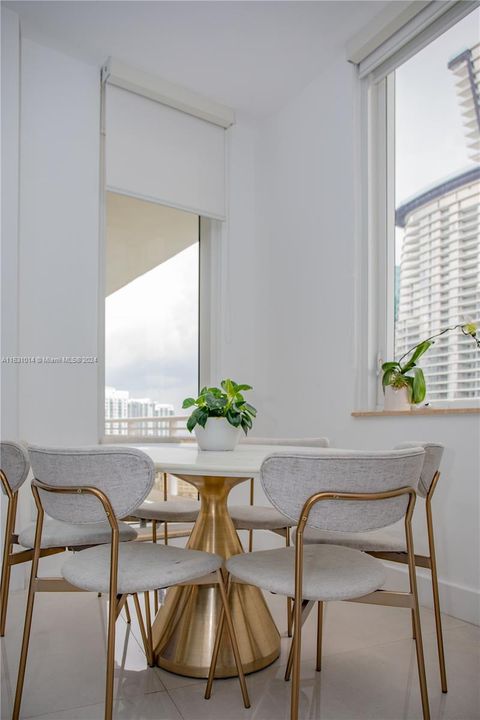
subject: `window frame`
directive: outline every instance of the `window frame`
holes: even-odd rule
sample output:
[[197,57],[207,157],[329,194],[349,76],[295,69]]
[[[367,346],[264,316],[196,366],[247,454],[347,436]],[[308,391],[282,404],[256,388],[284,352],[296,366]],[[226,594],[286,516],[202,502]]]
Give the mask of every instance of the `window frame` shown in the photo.
[[[199,215],[199,230],[198,234],[199,254],[198,329],[198,389],[204,385],[210,385],[216,370],[215,354],[216,340],[218,333],[218,313],[213,311],[217,304],[214,299],[218,297],[219,287],[219,272],[221,257],[220,249],[223,222]],[[99,289],[99,315],[98,392],[98,436],[101,443],[115,442],[121,442],[120,437],[105,434],[105,281],[106,259],[105,230],[106,194],[111,189],[105,185],[102,191],[102,226],[100,246],[99,273],[100,278]],[[124,437],[126,443],[139,442],[168,442],[175,438],[168,436],[128,436]]]
[[[395,69],[417,53],[477,8],[480,3],[454,3],[451,8],[412,38],[397,46],[395,52],[367,74],[362,74],[360,66],[356,65],[356,124],[357,132],[355,217],[357,230],[355,254],[357,273],[356,277],[355,360],[356,374],[354,407],[377,412],[384,407],[380,380],[382,363],[393,357],[394,349],[395,225]],[[480,407],[480,399],[435,400],[435,406],[441,408]]]

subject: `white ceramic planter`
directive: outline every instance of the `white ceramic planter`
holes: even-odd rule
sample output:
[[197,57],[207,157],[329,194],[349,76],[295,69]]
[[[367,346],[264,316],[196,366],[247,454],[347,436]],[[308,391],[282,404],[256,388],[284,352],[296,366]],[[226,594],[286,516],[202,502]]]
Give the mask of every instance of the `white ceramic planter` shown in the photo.
[[204,428],[198,425],[195,426],[194,430],[197,440],[198,445],[201,450],[220,451],[232,451],[238,443],[241,429],[233,427],[225,418],[215,418],[209,417]]
[[384,411],[409,411],[411,407],[408,390],[406,387],[400,388],[395,388],[391,386],[385,386],[384,407]]

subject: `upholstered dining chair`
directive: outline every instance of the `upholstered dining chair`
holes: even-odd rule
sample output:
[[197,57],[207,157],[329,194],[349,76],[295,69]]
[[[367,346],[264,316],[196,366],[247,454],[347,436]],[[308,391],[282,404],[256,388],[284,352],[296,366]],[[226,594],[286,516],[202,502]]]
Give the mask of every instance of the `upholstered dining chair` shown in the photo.
[[[19,532],[15,532],[18,498],[18,492],[28,476],[30,465],[26,448],[18,443],[4,440],[0,445],[0,479],[3,492],[7,498],[7,508],[3,552],[0,595],[0,637],[5,635],[11,571],[13,565],[29,562],[33,559],[33,552],[35,532],[35,523],[29,524]],[[72,549],[110,542],[111,530],[109,523],[104,521],[88,526],[81,526],[48,518],[44,524],[39,557],[43,557],[64,552],[68,549]],[[119,538],[121,542],[134,540],[137,536],[136,530],[122,521],[119,525]],[[16,544],[25,549],[19,551],[13,551]],[[128,614],[128,606],[124,607]]]
[[[424,554],[415,553],[414,560],[417,567],[429,569],[431,573],[432,590],[441,686],[442,692],[447,693],[447,681],[437,572],[432,507],[432,500],[440,475],[439,468],[445,446],[438,443],[419,441],[408,441],[397,445],[395,449],[405,449],[413,447],[423,447],[425,451],[424,462],[416,494],[425,499],[426,524],[428,541],[428,548]],[[392,562],[408,563],[408,554],[404,534],[398,532],[399,528],[388,528],[361,533],[335,533],[310,527],[304,531],[303,540],[305,544],[324,543],[346,546],[361,550],[377,558]],[[322,608],[319,604],[317,632],[319,636],[316,647],[321,652]],[[321,666],[321,658],[317,656],[317,667]]]
[[[286,517],[272,506],[258,506],[254,504],[254,478],[250,478],[250,505],[229,505],[229,513],[237,530],[247,530],[249,535],[248,549],[250,553],[253,549],[253,530],[268,530],[285,537],[286,547],[290,546],[290,532],[293,525],[288,523]],[[305,447],[329,447],[329,440],[325,437],[297,438],[252,438],[247,436],[241,440],[241,444],[258,445],[274,445]],[[287,598],[287,631],[288,637],[292,636],[292,607],[291,598]]]
[[145,500],[140,507],[136,509],[132,516],[141,520],[152,521],[152,542],[157,543],[157,525],[163,523],[164,525],[163,531],[164,543],[168,546],[168,529],[169,523],[195,523],[200,509],[200,504],[199,500],[183,498],[168,498],[168,477],[167,473],[162,473],[163,481],[163,497],[161,500],[158,493],[151,493]]
[[[150,591],[186,582],[193,584],[207,582],[218,586],[223,607],[222,622],[226,619],[240,681],[245,707],[250,705],[221,570],[223,559],[219,556],[204,552],[148,543],[120,543],[119,518],[128,516],[141,504],[152,488],[154,480],[154,464],[146,454],[134,448],[98,447],[91,448],[65,449],[30,447],[29,452],[33,473],[32,490],[37,508],[33,555],[13,715],[13,720],[18,720],[20,711],[35,596],[37,592],[59,590],[105,593],[109,596],[106,674],[105,720],[112,719],[115,642],[115,623],[128,595],[132,594],[138,607],[138,593],[144,593],[148,627],[144,626],[138,613],[148,664],[155,664],[147,598]],[[61,578],[41,578],[38,574],[45,514],[59,523],[70,523],[82,530],[107,521],[110,528],[110,543],[82,550],[69,557],[63,565]]]
[[[168,546],[169,538],[169,526],[172,524],[195,523],[200,510],[200,500],[181,498],[168,498],[168,473],[162,473],[163,485],[163,499],[159,498],[158,491],[149,494],[140,507],[135,510],[131,517],[134,519],[151,522],[152,535],[151,537],[153,544],[157,543],[158,537],[158,526],[163,523],[163,536],[164,544]],[[154,592],[154,609],[157,613],[159,606],[158,593]]]
[[[418,669],[424,720],[429,720],[429,706],[426,682],[411,521],[416,497],[416,490],[424,462],[425,450],[419,447],[383,452],[330,451],[321,455],[272,455],[264,460],[261,470],[261,481],[266,495],[274,507],[298,524],[295,547],[255,552],[231,557],[226,562],[230,582],[242,582],[255,585],[267,591],[294,597],[294,631],[291,656],[287,665],[286,680],[294,667],[291,695],[291,720],[298,720],[299,710],[301,643],[302,624],[312,606],[317,602],[344,600],[409,608],[413,611]],[[388,526],[404,518],[410,587],[408,593],[383,589],[386,579],[386,571],[381,561],[356,549],[339,545],[316,544],[304,545],[305,528],[320,528],[334,532],[363,532]],[[209,683],[213,680],[221,629],[218,628]]]

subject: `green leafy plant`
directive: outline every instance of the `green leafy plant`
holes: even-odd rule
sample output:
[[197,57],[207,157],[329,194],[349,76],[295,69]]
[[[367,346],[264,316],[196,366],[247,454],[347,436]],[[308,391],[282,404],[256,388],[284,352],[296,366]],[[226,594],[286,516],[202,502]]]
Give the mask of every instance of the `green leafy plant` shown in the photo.
[[480,347],[480,341],[477,337],[477,326],[473,323],[468,323],[445,328],[440,333],[433,335],[407,351],[398,361],[391,361],[383,363],[382,368],[383,373],[382,380],[383,392],[388,385],[398,389],[403,387],[407,388],[411,404],[420,404],[426,397],[426,384],[423,370],[416,365],[420,359],[434,343],[436,338],[454,330],[461,329],[462,333],[471,337],[476,343],[477,347]]
[[230,379],[221,380],[221,388],[215,387],[203,387],[197,399],[190,397],[183,401],[182,408],[187,409],[196,405],[187,422],[187,429],[191,432],[197,424],[204,428],[209,417],[216,418],[225,418],[235,428],[241,427],[246,435],[253,424],[253,420],[256,416],[256,409],[245,400],[243,393],[254,388],[245,384],[238,384]]

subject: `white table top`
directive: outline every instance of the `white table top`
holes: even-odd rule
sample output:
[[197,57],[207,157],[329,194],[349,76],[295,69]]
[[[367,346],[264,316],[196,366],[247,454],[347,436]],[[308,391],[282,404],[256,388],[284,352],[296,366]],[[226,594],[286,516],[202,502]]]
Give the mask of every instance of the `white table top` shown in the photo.
[[271,453],[286,452],[300,454],[321,454],[332,450],[328,448],[299,447],[275,445],[246,445],[239,444],[235,450],[222,452],[206,451],[200,450],[196,444],[163,443],[153,444],[140,444],[133,446],[143,451],[153,459],[157,470],[173,474],[222,476],[227,477],[258,477],[262,461]]

